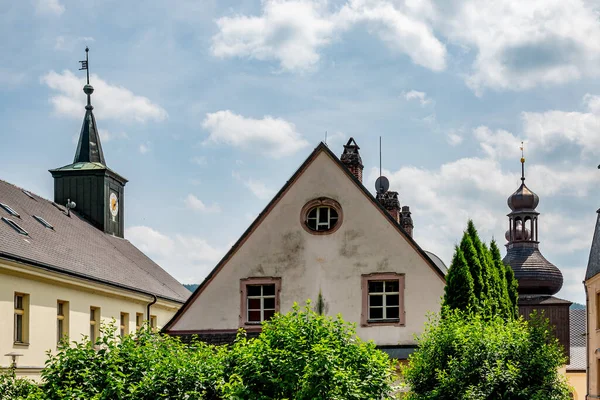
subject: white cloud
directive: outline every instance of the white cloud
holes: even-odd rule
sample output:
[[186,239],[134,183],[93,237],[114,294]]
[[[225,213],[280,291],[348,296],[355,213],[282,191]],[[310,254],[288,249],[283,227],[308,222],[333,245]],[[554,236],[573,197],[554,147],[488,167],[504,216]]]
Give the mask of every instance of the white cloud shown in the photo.
[[586,75],[597,76],[600,59],[600,25],[597,11],[592,3],[582,0],[563,1],[557,0],[533,0],[525,2],[517,0],[501,0],[492,2],[485,0],[455,0],[438,4],[435,26],[449,41],[477,51],[467,82],[478,94],[486,88],[516,90],[528,89],[541,84],[557,84],[569,82]]
[[503,130],[499,130],[493,131],[489,128],[485,126],[480,126],[474,130],[474,136],[479,142],[480,146],[485,153],[492,158],[512,158],[516,160],[520,157],[520,141],[510,132]]
[[433,100],[429,98],[425,92],[415,91],[417,90],[412,90],[408,92],[403,92],[403,96],[407,101],[416,100],[424,107],[425,106],[433,103]]
[[340,34],[361,23],[367,26],[368,31],[375,34],[392,49],[408,55],[414,63],[436,71],[443,70],[445,66],[446,48],[436,37],[424,19],[431,13],[426,6],[412,2],[405,4],[382,0],[350,0],[335,12],[329,10],[326,0],[265,0],[262,4],[262,16],[245,16],[223,17],[217,20],[219,31],[213,38],[212,53],[218,57],[247,57],[262,60],[277,60],[284,70],[299,71],[313,68],[320,59],[319,51],[330,43]]
[[210,135],[205,142],[223,143],[233,146],[251,150],[277,158],[284,157],[290,155],[307,146],[308,142],[296,130],[295,125],[281,118],[274,118],[268,115],[260,119],[254,119],[235,114],[228,110],[207,114],[202,124],[203,128],[209,131]]
[[522,116],[524,124],[524,130],[528,138],[537,146],[549,150],[566,143],[571,143],[581,147],[584,153],[596,155],[600,154],[600,96],[587,94],[582,100],[587,112],[565,111],[553,110],[540,113],[534,112],[524,112]]
[[125,236],[132,243],[180,281],[184,283],[199,283],[225,254],[225,249],[210,245],[206,240],[200,237],[179,234],[175,234],[171,237],[147,226],[135,226],[126,229]]
[[[91,75],[90,79],[95,89],[92,99],[92,104],[95,108],[96,115],[101,115],[103,119],[114,119],[129,122],[135,121],[139,122],[156,121],[162,121],[167,118],[167,112],[160,106],[152,102],[146,97],[136,95],[124,87],[112,85],[101,79],[96,75]],[[86,97],[82,89],[85,84],[85,78],[79,78],[70,71],[66,70],[61,74],[51,71],[41,78],[41,82],[58,93],[50,98],[50,102],[54,107],[54,111],[58,114],[77,118],[81,118],[84,112],[84,107],[86,103]]]
[[243,185],[249,189],[256,197],[263,200],[267,200],[272,198],[275,193],[274,190],[266,186],[266,184],[261,181],[250,178],[244,180],[239,173],[235,171],[232,171],[232,176],[237,180],[243,183]]
[[290,70],[303,70],[311,67],[317,63],[319,59],[318,49],[330,42],[334,26],[332,21],[328,18],[324,2],[304,0],[292,1],[268,0],[263,2],[263,15],[259,17],[247,16],[224,17],[217,20],[219,31],[213,38],[212,53],[218,57],[230,57],[234,56],[247,57],[263,60],[275,59],[280,61],[282,68]]
[[462,143],[464,139],[463,135],[462,135],[461,131],[453,129],[449,131],[446,133],[448,143],[452,146],[456,146]]
[[56,37],[54,49],[61,51],[74,51],[75,47],[83,43],[93,42],[95,41],[93,37],[85,37],[63,36],[62,35]]
[[[102,143],[104,143],[117,139],[124,139],[128,138],[128,135],[124,132],[112,132],[105,129],[98,129],[98,132],[100,136]],[[78,140],[79,136],[77,134],[76,136],[76,140]]]
[[217,213],[221,211],[220,206],[215,203],[209,206],[205,204],[202,201],[192,194],[188,194],[184,201],[187,207],[192,210],[201,212],[206,213]]
[[60,0],[35,0],[34,3],[35,9],[37,14],[43,14],[59,16],[63,14],[65,10],[65,6],[58,1]]
[[416,64],[435,71],[440,71],[446,69],[446,58],[447,54],[445,46],[436,37],[428,20],[433,14],[433,9],[429,1],[406,1],[402,2],[385,0],[349,0],[334,17],[340,30],[349,29],[354,25],[363,23],[367,25],[368,30],[377,34],[380,39],[392,49],[407,55]]
[[150,150],[150,144],[148,143],[143,143],[139,145],[139,151],[141,154],[145,154],[149,152]]

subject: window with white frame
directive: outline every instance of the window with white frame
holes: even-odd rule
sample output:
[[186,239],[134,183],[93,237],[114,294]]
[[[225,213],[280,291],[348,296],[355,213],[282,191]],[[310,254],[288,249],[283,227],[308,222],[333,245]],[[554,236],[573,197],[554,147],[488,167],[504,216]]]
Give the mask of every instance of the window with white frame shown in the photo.
[[242,295],[241,304],[240,322],[241,326],[246,325],[259,325],[273,317],[275,313],[279,312],[279,296],[281,279],[268,277],[262,278],[255,277],[241,280],[241,291]]
[[265,284],[261,285],[247,285],[247,322],[252,323],[260,323],[269,319],[275,314],[275,284]]
[[397,273],[375,273],[362,276],[362,308],[361,325],[364,326],[388,324],[389,325],[403,326],[405,323],[404,298],[404,289],[405,275]]
[[400,295],[399,286],[399,280],[374,280],[368,282],[369,298],[368,310],[369,314],[369,320],[373,321],[382,320],[395,320],[399,319],[399,299]]
[[325,235],[333,233],[340,227],[343,217],[342,208],[338,202],[329,198],[317,198],[319,199],[314,199],[305,204],[301,210],[301,220],[303,228],[309,233],[319,235]]
[[338,214],[336,210],[328,206],[321,206],[313,208],[309,211],[307,215],[307,219],[306,223],[309,228],[314,231],[326,231],[330,230],[335,227],[338,221]]

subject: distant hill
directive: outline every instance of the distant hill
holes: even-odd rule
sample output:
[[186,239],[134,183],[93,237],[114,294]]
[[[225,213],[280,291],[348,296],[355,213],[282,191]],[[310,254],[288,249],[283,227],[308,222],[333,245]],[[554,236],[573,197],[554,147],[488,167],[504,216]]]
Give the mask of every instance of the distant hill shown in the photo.
[[197,284],[184,284],[183,286],[189,290],[189,291],[193,292],[197,289],[199,285]]
[[584,305],[577,303],[573,303],[570,307],[570,309],[585,309],[585,305]]

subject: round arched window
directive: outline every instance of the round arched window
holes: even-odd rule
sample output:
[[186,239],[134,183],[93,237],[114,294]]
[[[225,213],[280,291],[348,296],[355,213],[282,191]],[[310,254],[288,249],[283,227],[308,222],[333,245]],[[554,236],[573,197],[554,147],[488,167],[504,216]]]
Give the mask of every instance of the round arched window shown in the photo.
[[327,234],[332,233],[338,229],[342,221],[342,211],[340,205],[334,200],[326,198],[321,198],[310,201],[303,207],[301,215],[301,221],[304,228],[309,232],[315,234]]

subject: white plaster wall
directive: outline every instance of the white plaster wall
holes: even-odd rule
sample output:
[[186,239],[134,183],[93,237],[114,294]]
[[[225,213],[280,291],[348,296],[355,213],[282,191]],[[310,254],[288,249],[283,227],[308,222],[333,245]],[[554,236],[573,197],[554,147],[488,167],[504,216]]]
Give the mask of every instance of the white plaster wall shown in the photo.
[[[89,319],[91,306],[100,307],[102,322],[108,323],[114,318],[118,327],[121,312],[129,313],[129,332],[135,332],[135,313],[143,313],[146,320],[146,307],[149,301],[119,295],[117,291],[109,295],[100,290],[79,287],[69,282],[59,282],[54,279],[48,280],[22,273],[17,273],[13,270],[7,271],[0,263],[0,368],[10,366],[10,358],[3,355],[12,352],[23,354],[18,360],[18,367],[44,367],[47,349],[56,352],[57,332],[57,300],[69,301],[69,336],[71,340],[80,340],[83,335],[89,335],[90,328]],[[14,344],[14,292],[29,294],[29,346]],[[151,307],[151,314],[157,316],[157,323],[160,328],[169,321],[179,307],[177,303],[161,304],[160,302]],[[103,289],[111,288],[103,285]]]
[[[309,298],[315,301],[320,290],[325,301],[327,314],[334,315],[340,312],[345,320],[357,323],[357,333],[363,340],[373,339],[378,345],[414,344],[413,334],[422,332],[427,312],[439,310],[444,283],[421,256],[332,160],[327,154],[322,152],[299,178],[264,220],[174,325],[171,330],[236,329],[239,325],[240,301],[240,278],[268,276],[281,277],[281,312],[288,312],[295,301],[302,304]],[[405,302],[406,326],[359,327],[362,303],[361,275],[375,272],[391,272],[404,273],[406,277]],[[305,231],[300,224],[300,209],[309,201],[319,197],[329,197],[339,202],[344,214],[342,226],[332,235],[313,235]]]

